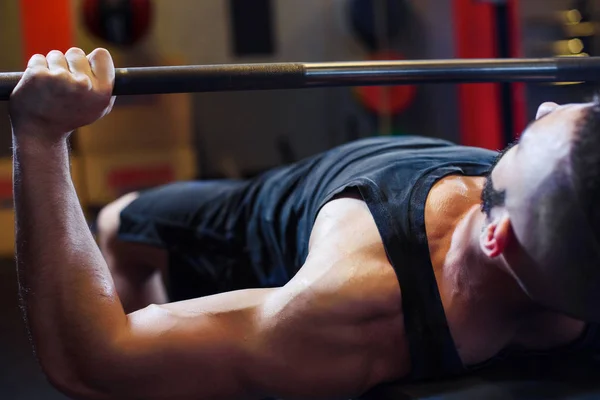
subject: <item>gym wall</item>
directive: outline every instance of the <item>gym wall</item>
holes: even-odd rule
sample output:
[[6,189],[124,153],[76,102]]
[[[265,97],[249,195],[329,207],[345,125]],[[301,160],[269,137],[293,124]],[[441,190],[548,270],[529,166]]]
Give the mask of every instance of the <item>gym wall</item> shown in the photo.
[[[270,167],[302,158],[354,139],[377,134],[372,118],[359,106],[351,88],[284,91],[197,94],[193,96],[193,136],[197,149],[198,170],[203,177],[222,176],[234,177],[251,174]],[[150,35],[136,46],[121,50],[111,47],[119,66],[146,65],[172,59],[188,64],[302,61],[330,61],[363,59],[368,55],[350,29],[345,12],[345,0],[272,1],[273,54],[241,56],[235,54],[230,0],[199,1],[195,0],[178,0],[177,2],[155,1],[155,17]],[[408,58],[431,58],[452,57],[452,26],[447,17],[452,0],[410,0],[413,15],[406,16],[404,32],[397,45]],[[419,88],[414,103],[399,120],[402,132],[444,137],[454,140],[458,138],[456,115],[455,89],[451,86],[424,87]],[[77,21],[77,44],[87,49],[106,44],[92,37],[81,21],[80,0],[73,0]]]
[[[198,150],[195,155],[199,173],[206,177],[246,175],[272,166],[302,158],[353,139],[377,134],[372,118],[357,102],[351,88],[318,90],[202,94],[192,95],[191,141]],[[326,61],[363,59],[368,55],[349,27],[344,7],[346,0],[273,1],[273,21],[274,54],[265,56],[235,56],[229,0],[198,1],[194,0],[154,1],[155,15],[149,35],[135,46],[120,49],[95,38],[84,25],[81,16],[81,0],[72,0],[72,14],[75,20],[75,44],[89,50],[99,46],[108,47],[113,53],[118,66],[153,65],[171,63],[203,64],[210,63],[301,61]],[[411,14],[403,20],[404,30],[396,45],[408,58],[444,58],[453,56],[452,24],[448,18],[451,8],[451,0],[410,0]],[[413,104],[398,120],[403,133],[431,135],[455,140],[459,139],[454,85],[419,87]],[[0,41],[7,50],[0,59],[0,68],[8,71],[22,69],[19,17],[19,0],[1,1],[3,22],[0,26]],[[148,131],[143,121],[138,117],[119,120],[123,128],[144,130],[143,140],[163,143],[153,136],[174,136],[173,129],[169,132]],[[10,134],[0,137],[0,154],[10,154]],[[6,118],[0,120],[0,129],[6,131],[8,126]],[[129,132],[131,138],[140,137],[141,133]]]
[[[371,118],[357,103],[351,88],[268,92],[203,94],[195,96],[196,129],[204,170],[208,174],[228,171],[242,173],[264,169],[288,161],[276,146],[283,140],[290,144],[293,159],[303,158],[356,138],[377,135],[376,129]],[[338,61],[364,59],[367,55],[348,25],[344,5],[348,2],[339,0],[273,1],[274,15],[275,53],[269,56],[255,57],[237,57],[233,54],[231,29],[221,23],[228,20],[228,0],[219,0],[201,6],[193,15],[186,14],[186,6],[169,11],[182,13],[179,18],[171,17],[171,21],[180,21],[183,30],[190,29],[196,31],[200,25],[202,29],[196,36],[210,35],[213,41],[200,41],[198,46],[191,46],[191,62],[233,62]],[[452,47],[447,45],[451,26],[447,21],[441,29],[424,31],[434,25],[440,26],[446,8],[450,7],[450,0],[412,0],[414,15],[406,18],[405,34],[397,44],[408,58],[421,58],[452,57]],[[421,87],[413,104],[398,121],[404,133],[422,134],[457,139],[457,132],[443,127],[454,126],[456,114],[452,108],[452,88]],[[198,3],[191,0],[185,0],[180,3],[190,3],[190,9]],[[178,32],[181,36],[191,37],[193,33]],[[211,8],[203,14],[200,8]]]
[[[519,12],[523,29],[522,38],[523,53],[525,57],[549,57],[558,55],[553,51],[553,46],[559,41],[571,39],[565,32],[564,23],[558,16],[574,7],[579,2],[563,0],[528,0],[520,2],[520,8]],[[528,84],[527,89],[527,113],[529,119],[533,119],[540,104],[546,101],[552,101],[561,104],[581,101],[591,97],[596,89],[593,85],[566,85],[544,84]],[[600,47],[599,32],[596,32],[596,37],[591,39],[591,47],[583,50],[593,56],[600,56]],[[600,2],[588,0],[586,4],[590,9],[594,21],[600,21]]]

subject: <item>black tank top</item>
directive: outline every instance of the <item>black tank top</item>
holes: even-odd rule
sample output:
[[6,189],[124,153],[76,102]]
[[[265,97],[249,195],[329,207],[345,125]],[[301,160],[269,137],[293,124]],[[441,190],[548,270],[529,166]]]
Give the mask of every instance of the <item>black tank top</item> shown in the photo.
[[371,138],[350,143],[290,166],[279,168],[264,174],[251,183],[248,195],[247,238],[253,266],[265,286],[284,284],[298,271],[307,257],[309,240],[314,221],[321,207],[338,194],[351,188],[359,191],[373,216],[389,259],[396,272],[401,289],[406,332],[410,347],[412,367],[411,379],[427,379],[463,373],[464,368],[451,337],[431,263],[425,229],[424,212],[426,198],[435,182],[447,175],[458,174],[473,176],[486,174],[498,153],[481,149],[461,146],[439,139],[401,136]]

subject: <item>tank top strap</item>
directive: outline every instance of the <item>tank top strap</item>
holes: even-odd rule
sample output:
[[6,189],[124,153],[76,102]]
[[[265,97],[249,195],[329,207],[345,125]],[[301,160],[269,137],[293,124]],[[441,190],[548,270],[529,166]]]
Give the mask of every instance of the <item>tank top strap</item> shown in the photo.
[[409,282],[401,287],[406,296],[404,308],[407,334],[412,348],[416,354],[412,361],[417,363],[413,368],[413,379],[445,377],[460,374],[466,371],[458,352],[450,331],[439,291],[430,256],[425,224],[425,205],[428,194],[435,182],[447,175],[464,172],[459,167],[443,167],[423,176],[415,185],[410,199],[409,218],[411,236],[406,242],[411,247],[404,250],[411,260],[407,263],[402,263],[398,269],[399,279]]

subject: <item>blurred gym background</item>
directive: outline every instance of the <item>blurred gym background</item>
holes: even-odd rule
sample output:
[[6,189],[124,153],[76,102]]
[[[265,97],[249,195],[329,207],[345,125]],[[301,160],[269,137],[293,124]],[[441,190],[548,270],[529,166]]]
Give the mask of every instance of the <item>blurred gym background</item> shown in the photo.
[[[0,0],[0,72],[21,71],[32,54],[78,46],[89,52],[98,46],[110,49],[118,67],[165,65],[299,61],[306,62],[382,59],[427,59],[568,56],[580,57],[600,55],[600,2],[591,0],[153,0]],[[533,117],[537,106],[544,101],[568,102],[589,99],[595,88],[575,82],[564,84],[538,84],[426,85],[417,87],[312,89],[308,90],[169,95],[120,98],[111,116],[77,132],[73,138],[73,175],[81,201],[91,220],[100,207],[126,192],[178,180],[251,177],[268,168],[295,161],[349,141],[367,136],[416,134],[444,138],[465,144],[500,149],[515,138]],[[13,258],[13,223],[11,183],[11,133],[5,103],[0,103],[0,255],[7,260],[0,267],[0,397],[7,399],[59,399],[64,398],[47,385],[34,361],[19,312]]]

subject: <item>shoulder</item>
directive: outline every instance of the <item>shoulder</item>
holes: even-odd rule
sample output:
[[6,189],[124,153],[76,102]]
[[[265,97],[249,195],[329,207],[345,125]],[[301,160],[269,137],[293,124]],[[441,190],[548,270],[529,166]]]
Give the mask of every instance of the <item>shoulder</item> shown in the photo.
[[326,204],[318,214],[311,234],[309,254],[296,279],[311,283],[311,291],[325,292],[344,300],[339,305],[362,315],[387,313],[395,317],[401,315],[401,301],[400,288],[396,274],[388,259],[382,240],[374,220],[367,206],[358,193],[346,192]]
[[382,240],[373,217],[370,212],[368,207],[358,192],[351,190],[346,190],[345,192],[335,197],[324,205],[318,213],[310,236],[309,251],[309,260],[314,257],[325,258],[331,261],[352,257],[357,257],[361,259],[368,259],[372,263],[388,263]]

